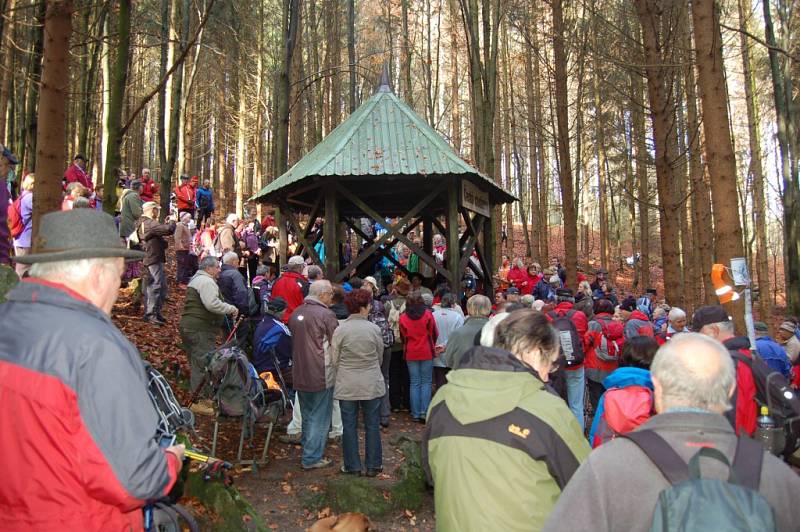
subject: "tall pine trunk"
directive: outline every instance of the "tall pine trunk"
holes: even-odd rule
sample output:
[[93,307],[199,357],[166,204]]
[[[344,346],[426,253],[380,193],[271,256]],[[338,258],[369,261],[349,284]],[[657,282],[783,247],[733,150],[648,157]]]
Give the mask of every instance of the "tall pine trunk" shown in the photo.
[[[711,186],[715,239],[715,262],[729,266],[731,258],[744,256],[736,180],[737,176],[728,113],[728,102],[722,53],[722,42],[718,11],[715,0],[695,0],[692,5],[693,26],[698,69],[698,86],[703,115],[703,130],[705,138],[705,151]],[[727,304],[728,312],[733,315],[738,331],[744,332],[743,306],[741,302]]]
[[41,216],[48,212],[59,210],[61,198],[61,177],[63,170],[63,157],[66,150],[66,110],[69,99],[70,71],[69,43],[72,30],[72,21],[73,5],[72,0],[48,0],[44,26],[43,68],[38,105],[37,161],[35,171],[37,178],[34,202],[32,235],[37,236]]

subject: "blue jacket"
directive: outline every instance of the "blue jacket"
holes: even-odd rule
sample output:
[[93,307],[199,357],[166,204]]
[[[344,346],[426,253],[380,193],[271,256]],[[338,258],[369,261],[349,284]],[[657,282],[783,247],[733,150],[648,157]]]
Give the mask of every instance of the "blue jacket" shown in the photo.
[[255,368],[259,372],[275,370],[275,362],[273,358],[272,348],[274,347],[274,353],[277,357],[281,370],[291,366],[292,354],[292,343],[291,332],[281,321],[268,314],[261,321],[256,329],[253,340],[253,360]]
[[246,316],[250,315],[250,290],[246,285],[244,278],[237,268],[227,264],[223,264],[218,280],[218,285],[221,293],[226,302],[236,306],[241,316]]
[[[623,388],[633,386],[646,386],[653,390],[653,386],[649,371],[640,368],[632,367],[622,367],[617,369],[605,378],[602,384],[606,390],[613,388]],[[593,442],[596,430],[604,412],[605,404],[605,392],[599,401],[597,409],[595,413],[591,429],[589,435],[589,443]]]
[[199,187],[196,191],[195,200],[195,204],[197,208],[201,208],[201,198],[206,198],[208,203],[205,209],[209,213],[215,210],[213,199],[213,193],[211,188]]
[[784,348],[773,339],[767,336],[763,336],[756,338],[756,348],[759,355],[769,367],[780,373],[791,381],[791,364]]

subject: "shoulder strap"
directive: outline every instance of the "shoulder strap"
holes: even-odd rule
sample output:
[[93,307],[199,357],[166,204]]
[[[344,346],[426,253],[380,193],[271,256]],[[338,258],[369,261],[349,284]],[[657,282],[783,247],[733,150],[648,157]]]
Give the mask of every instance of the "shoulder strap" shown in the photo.
[[688,479],[689,477],[689,472],[687,464],[667,442],[655,432],[651,430],[638,430],[640,431],[631,432],[620,435],[637,445],[661,472],[666,479],[673,485]]
[[570,311],[569,309],[565,315],[565,316],[571,320],[574,315],[575,315],[576,311],[577,310],[571,309]]
[[763,447],[758,441],[741,435],[738,439],[732,466],[740,485],[753,490],[758,491],[760,483],[761,472],[763,464]]

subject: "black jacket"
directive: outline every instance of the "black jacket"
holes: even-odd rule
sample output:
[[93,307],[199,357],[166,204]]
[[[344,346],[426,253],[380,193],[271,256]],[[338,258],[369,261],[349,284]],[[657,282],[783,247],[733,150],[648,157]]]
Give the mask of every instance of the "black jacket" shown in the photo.
[[167,224],[161,224],[156,220],[142,216],[140,219],[139,231],[139,237],[145,256],[142,263],[147,266],[159,263],[166,263],[165,251],[168,246],[168,241],[166,237],[170,237],[174,234],[176,226],[174,222]]

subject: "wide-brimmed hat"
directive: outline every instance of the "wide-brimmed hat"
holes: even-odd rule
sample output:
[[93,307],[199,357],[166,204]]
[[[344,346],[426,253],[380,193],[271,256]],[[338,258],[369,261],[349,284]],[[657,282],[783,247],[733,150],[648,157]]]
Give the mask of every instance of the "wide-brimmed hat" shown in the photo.
[[31,254],[14,257],[15,261],[24,264],[75,260],[95,258],[111,258],[120,257],[129,260],[141,260],[145,253],[127,249],[122,243],[113,218],[104,212],[93,209],[74,209],[45,214],[41,219],[38,236],[34,239]]

